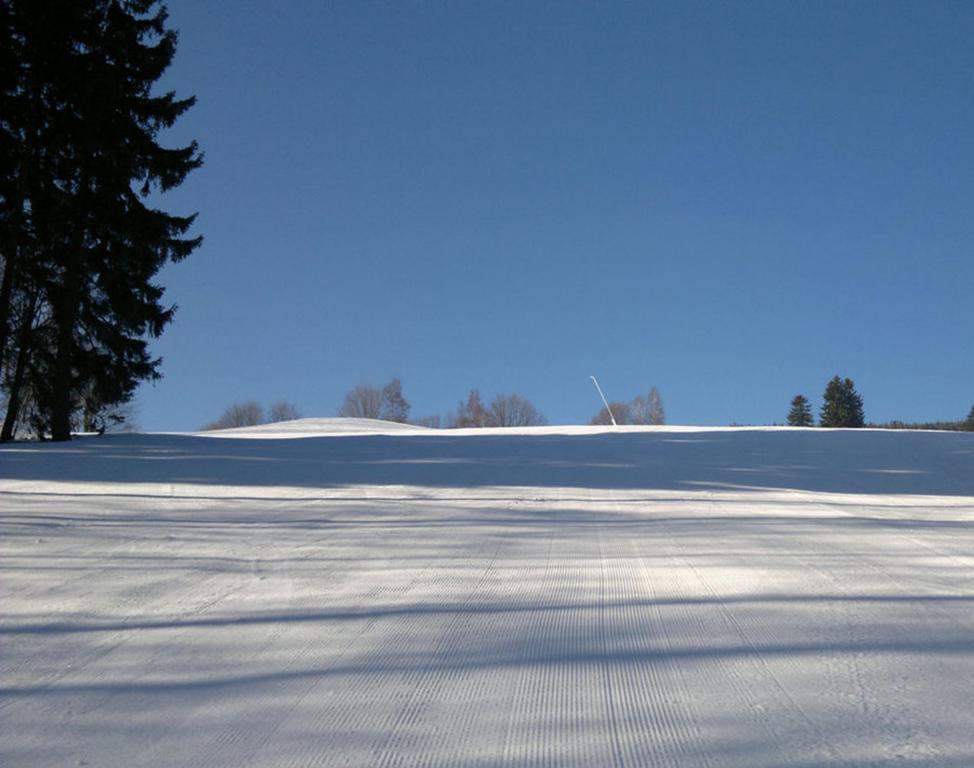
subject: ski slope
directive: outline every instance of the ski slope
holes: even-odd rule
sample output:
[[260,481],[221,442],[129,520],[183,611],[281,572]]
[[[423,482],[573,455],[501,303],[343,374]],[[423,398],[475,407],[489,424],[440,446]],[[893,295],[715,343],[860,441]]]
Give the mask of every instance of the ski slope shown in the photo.
[[219,433],[112,436],[61,444],[0,446],[0,766],[18,766],[602,766],[745,767],[774,766],[974,766],[974,434],[856,430],[553,427],[518,430],[433,431],[372,422],[322,419]]

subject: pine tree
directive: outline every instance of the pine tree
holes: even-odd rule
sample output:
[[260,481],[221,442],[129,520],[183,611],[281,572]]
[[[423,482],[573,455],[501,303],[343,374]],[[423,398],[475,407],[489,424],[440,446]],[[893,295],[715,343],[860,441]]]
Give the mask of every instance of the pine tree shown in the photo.
[[965,423],[966,429],[970,431],[974,431],[974,405],[972,405],[971,409],[968,415]]
[[75,416],[129,400],[140,381],[159,378],[160,360],[149,355],[147,337],[160,335],[173,317],[174,307],[162,306],[163,288],[152,281],[166,262],[181,260],[198,247],[202,239],[185,237],[196,216],[173,216],[148,204],[149,195],[176,187],[203,161],[195,141],[181,148],[163,148],[157,136],[195,103],[193,98],[178,100],[172,92],[154,96],[152,89],[172,61],[176,46],[176,33],[166,28],[167,12],[153,0],[0,0],[16,49],[17,68],[4,84],[5,130],[16,140],[0,144],[5,155],[0,175],[11,165],[20,183],[14,196],[4,201],[3,261],[15,279],[26,276],[36,284],[46,325],[43,334],[29,334],[28,386],[40,419],[56,441],[69,439]]
[[814,425],[813,417],[809,400],[800,394],[795,396],[791,402],[791,408],[788,415],[787,422],[789,426],[804,427],[809,427]]
[[864,423],[864,415],[862,398],[855,389],[854,383],[850,378],[842,379],[837,375],[828,382],[823,398],[823,405],[820,412],[820,423],[822,427],[862,427]]

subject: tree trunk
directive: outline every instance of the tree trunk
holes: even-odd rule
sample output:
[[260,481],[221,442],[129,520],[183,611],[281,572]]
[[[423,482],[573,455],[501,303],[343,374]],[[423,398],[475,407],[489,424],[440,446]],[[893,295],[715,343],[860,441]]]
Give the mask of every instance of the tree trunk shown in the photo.
[[55,441],[66,441],[71,439],[71,415],[73,411],[71,401],[72,378],[71,374],[72,340],[73,324],[62,320],[58,329],[57,348],[51,390],[51,438]]
[[23,318],[18,338],[18,350],[13,375],[9,380],[7,408],[2,428],[0,432],[0,442],[4,443],[13,440],[22,403],[22,392],[33,341],[33,327],[37,306],[37,299],[35,294]]
[[72,262],[64,276],[53,314],[56,331],[56,345],[54,365],[52,373],[50,395],[50,419],[51,437],[53,441],[66,441],[71,439],[72,392],[73,386],[72,365],[74,354],[74,328],[77,308],[74,296],[76,256],[71,256]]
[[0,443],[6,443],[13,439],[21,406],[22,389],[28,354],[23,347],[18,354],[13,376],[8,394],[7,409],[0,436]]
[[12,251],[7,253],[4,263],[4,269],[2,281],[0,285],[0,376],[3,372],[10,327],[10,308],[12,293],[15,255]]

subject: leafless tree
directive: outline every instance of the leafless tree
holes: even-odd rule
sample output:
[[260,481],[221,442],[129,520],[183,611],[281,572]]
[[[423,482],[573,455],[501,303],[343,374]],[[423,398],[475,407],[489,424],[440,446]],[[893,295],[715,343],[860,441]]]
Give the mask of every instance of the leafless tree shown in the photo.
[[301,418],[301,414],[293,403],[282,401],[273,404],[269,410],[269,422],[273,423],[296,420]]
[[629,413],[630,423],[636,425],[645,425],[650,423],[650,411],[648,399],[638,394],[629,404]]
[[346,394],[342,405],[339,411],[339,416],[351,418],[360,418],[379,419],[382,409],[382,391],[375,387],[366,385],[358,385]]
[[504,427],[540,426],[547,423],[543,415],[527,398],[515,393],[497,395],[492,401],[487,414],[487,426]]
[[399,378],[394,378],[382,389],[381,419],[389,421],[403,423],[407,421],[411,406],[402,394],[402,386]]
[[466,402],[461,401],[458,406],[456,416],[448,422],[452,427],[461,428],[481,428],[488,425],[488,414],[482,403],[480,394],[477,389],[471,389]]
[[343,417],[377,419],[403,423],[407,421],[411,406],[402,393],[402,386],[399,378],[394,378],[382,389],[368,385],[358,385],[346,394],[338,415]]
[[201,427],[203,431],[253,426],[265,423],[263,408],[255,400],[233,404],[226,409],[219,419]]
[[[631,420],[630,404],[616,401],[609,404],[612,414],[617,424],[621,425],[633,423]],[[598,413],[590,420],[589,425],[608,425],[612,424],[612,420],[606,408],[602,407]]]
[[[665,423],[665,416],[660,395],[656,387],[652,387],[648,396],[637,395],[630,403],[617,402],[609,403],[617,424],[646,425],[661,424]],[[593,425],[606,425],[612,423],[604,406],[597,415],[589,422]]]
[[442,420],[440,414],[434,414],[434,415],[423,417],[411,422],[417,426],[435,429],[441,428]]

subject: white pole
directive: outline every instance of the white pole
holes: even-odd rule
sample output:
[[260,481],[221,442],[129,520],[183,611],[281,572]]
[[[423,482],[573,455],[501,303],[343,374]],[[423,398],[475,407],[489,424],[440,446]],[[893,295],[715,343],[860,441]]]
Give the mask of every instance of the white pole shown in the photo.
[[596,387],[610,417],[613,426],[618,426],[615,420],[610,407],[602,391],[600,386],[594,375],[590,377]]

